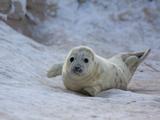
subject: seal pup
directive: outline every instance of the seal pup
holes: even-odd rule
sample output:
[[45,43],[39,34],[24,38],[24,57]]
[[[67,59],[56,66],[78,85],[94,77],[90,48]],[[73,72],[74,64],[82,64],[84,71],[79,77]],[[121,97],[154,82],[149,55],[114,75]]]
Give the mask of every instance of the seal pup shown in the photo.
[[50,77],[54,77],[58,75],[62,75],[63,81],[64,84],[66,88],[70,90],[79,92],[90,96],[94,96],[98,94],[100,92],[108,89],[115,88],[126,90],[129,83],[137,68],[142,61],[146,58],[150,51],[150,49],[147,50],[143,52],[127,53],[122,53],[114,56],[108,59],[106,59],[98,55],[90,48],[86,46],[79,46],[72,49],[71,49],[64,62],[64,63],[54,65],[48,72],[47,76],[50,78]]

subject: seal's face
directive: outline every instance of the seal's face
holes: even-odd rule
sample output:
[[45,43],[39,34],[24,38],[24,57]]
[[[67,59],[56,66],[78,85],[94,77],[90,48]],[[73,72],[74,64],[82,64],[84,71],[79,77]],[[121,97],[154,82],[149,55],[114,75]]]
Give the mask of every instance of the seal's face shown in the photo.
[[84,77],[88,75],[90,73],[91,73],[92,70],[94,65],[94,55],[91,49],[86,47],[77,47],[79,48],[75,48],[72,50],[71,51],[68,57],[67,58],[67,72],[71,74],[71,75],[77,77],[75,78],[80,77]]

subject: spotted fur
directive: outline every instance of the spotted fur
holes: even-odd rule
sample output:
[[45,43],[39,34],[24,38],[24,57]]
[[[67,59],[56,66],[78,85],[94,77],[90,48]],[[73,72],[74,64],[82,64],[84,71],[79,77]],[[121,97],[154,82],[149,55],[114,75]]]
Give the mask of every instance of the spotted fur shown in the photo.
[[[64,84],[66,88],[75,91],[80,92],[87,95],[94,96],[98,94],[100,92],[108,89],[115,88],[126,90],[127,86],[135,71],[139,65],[146,57],[150,51],[150,50],[144,51],[146,52],[130,53],[125,53],[116,55],[109,59],[106,59],[101,57],[94,53],[94,52],[91,48],[84,46],[80,46],[72,49],[67,56],[64,62],[64,64],[61,64],[62,70],[62,75]],[[76,64],[80,64],[82,66],[83,70],[82,74],[77,75],[72,72],[72,67],[76,65]],[[89,63],[84,63],[83,60],[86,56],[89,59]],[[75,61],[72,63],[69,61],[71,57],[75,57]],[[54,76],[54,72],[51,73],[50,76]],[[54,69],[54,67],[51,68]],[[61,69],[60,66],[59,69]],[[55,70],[50,70],[53,71]]]

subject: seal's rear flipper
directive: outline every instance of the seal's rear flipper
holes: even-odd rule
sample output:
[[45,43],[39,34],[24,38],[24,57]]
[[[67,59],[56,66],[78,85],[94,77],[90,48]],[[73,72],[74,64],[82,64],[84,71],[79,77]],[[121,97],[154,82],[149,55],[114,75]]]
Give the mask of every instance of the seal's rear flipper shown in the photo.
[[51,69],[47,72],[47,76],[48,78],[55,77],[59,75],[62,75],[62,71],[63,63],[59,63],[61,64],[57,64],[53,65]]
[[148,55],[151,50],[152,49],[149,49],[143,52],[139,52],[133,53],[124,54],[123,53],[122,58],[130,70],[132,74],[133,74],[138,66]]
[[142,61],[147,57],[151,50],[152,49],[147,49],[146,51],[142,52],[133,53],[134,55],[138,57],[140,61]]

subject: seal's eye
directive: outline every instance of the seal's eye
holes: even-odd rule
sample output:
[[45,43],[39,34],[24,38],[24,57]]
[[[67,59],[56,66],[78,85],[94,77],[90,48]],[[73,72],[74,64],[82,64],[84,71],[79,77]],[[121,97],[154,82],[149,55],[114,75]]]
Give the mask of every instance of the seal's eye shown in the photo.
[[73,62],[74,61],[74,57],[71,57],[70,60],[70,62]]
[[89,61],[86,57],[84,60],[85,63],[88,63]]

